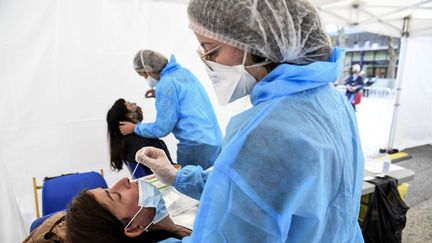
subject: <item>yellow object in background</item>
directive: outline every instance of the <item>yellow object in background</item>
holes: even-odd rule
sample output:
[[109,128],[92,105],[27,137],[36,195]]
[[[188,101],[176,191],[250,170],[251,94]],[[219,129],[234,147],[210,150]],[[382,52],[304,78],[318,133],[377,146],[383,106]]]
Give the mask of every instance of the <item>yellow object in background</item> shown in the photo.
[[[366,215],[368,208],[369,198],[371,194],[367,194],[362,196],[361,199],[360,209],[358,221],[359,221],[361,228],[363,225],[364,219]],[[402,200],[405,200],[405,197],[408,190],[409,184],[407,183],[401,183],[397,188],[400,196]]]
[[[413,158],[408,153],[402,152],[396,152],[398,153],[390,154],[388,155],[390,156],[392,163],[393,163],[408,159]],[[376,159],[383,160],[385,159],[385,156],[381,156],[383,157],[379,157]]]
[[405,197],[408,190],[409,184],[407,183],[403,183],[398,186],[398,191],[400,195],[402,200],[405,200]]

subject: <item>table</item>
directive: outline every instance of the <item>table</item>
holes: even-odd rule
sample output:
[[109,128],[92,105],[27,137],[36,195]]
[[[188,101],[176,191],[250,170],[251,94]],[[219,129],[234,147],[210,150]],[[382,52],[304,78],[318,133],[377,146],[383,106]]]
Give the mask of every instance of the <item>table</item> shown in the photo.
[[[413,180],[415,176],[415,172],[406,168],[402,167],[402,169],[394,171],[391,171],[388,175],[397,179],[399,184]],[[362,190],[362,195],[365,195],[373,192],[375,187],[376,186],[372,184],[364,180]],[[368,172],[370,171],[365,170],[364,173],[364,177],[368,176],[375,177],[377,173]]]

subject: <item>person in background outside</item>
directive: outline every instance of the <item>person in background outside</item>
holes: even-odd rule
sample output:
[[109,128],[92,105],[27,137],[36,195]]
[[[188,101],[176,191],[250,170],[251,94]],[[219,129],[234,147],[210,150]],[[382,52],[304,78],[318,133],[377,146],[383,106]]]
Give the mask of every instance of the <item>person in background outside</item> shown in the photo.
[[346,92],[346,96],[348,100],[351,104],[354,110],[355,112],[356,110],[356,95],[360,92],[364,85],[363,78],[361,74],[360,76],[361,68],[359,64],[354,64],[352,67],[352,72],[350,76],[345,80]]

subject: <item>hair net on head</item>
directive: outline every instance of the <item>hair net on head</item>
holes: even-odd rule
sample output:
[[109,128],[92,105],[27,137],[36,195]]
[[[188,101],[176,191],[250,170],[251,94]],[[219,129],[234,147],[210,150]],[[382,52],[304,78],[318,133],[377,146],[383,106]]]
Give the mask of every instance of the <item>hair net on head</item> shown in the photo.
[[331,54],[331,44],[323,29],[316,9],[309,1],[304,0],[191,0],[188,7],[188,13],[190,21],[190,28],[196,33],[232,46],[239,48],[256,55],[264,57],[276,63],[282,63],[307,64],[316,61],[327,61]]
[[133,62],[135,71],[155,72],[159,72],[160,71],[165,67],[168,62],[167,58],[161,54],[155,51],[149,50],[140,50],[135,56]]

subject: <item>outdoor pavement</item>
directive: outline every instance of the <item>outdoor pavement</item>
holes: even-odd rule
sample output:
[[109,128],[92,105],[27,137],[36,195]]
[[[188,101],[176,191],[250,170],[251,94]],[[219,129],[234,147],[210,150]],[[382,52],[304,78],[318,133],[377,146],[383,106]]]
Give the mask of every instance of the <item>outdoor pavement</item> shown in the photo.
[[[405,199],[407,204],[410,208],[407,214],[407,223],[402,235],[403,237],[402,243],[415,243],[432,242],[432,144],[409,149],[403,151],[410,154],[413,158],[396,163],[399,165],[415,171],[416,174],[414,180],[409,182],[409,188]],[[380,156],[379,152],[379,148],[385,148],[387,144],[392,116],[392,112],[394,99],[383,97],[365,97],[360,105],[358,105],[356,114],[362,146],[365,156],[373,158]]]

